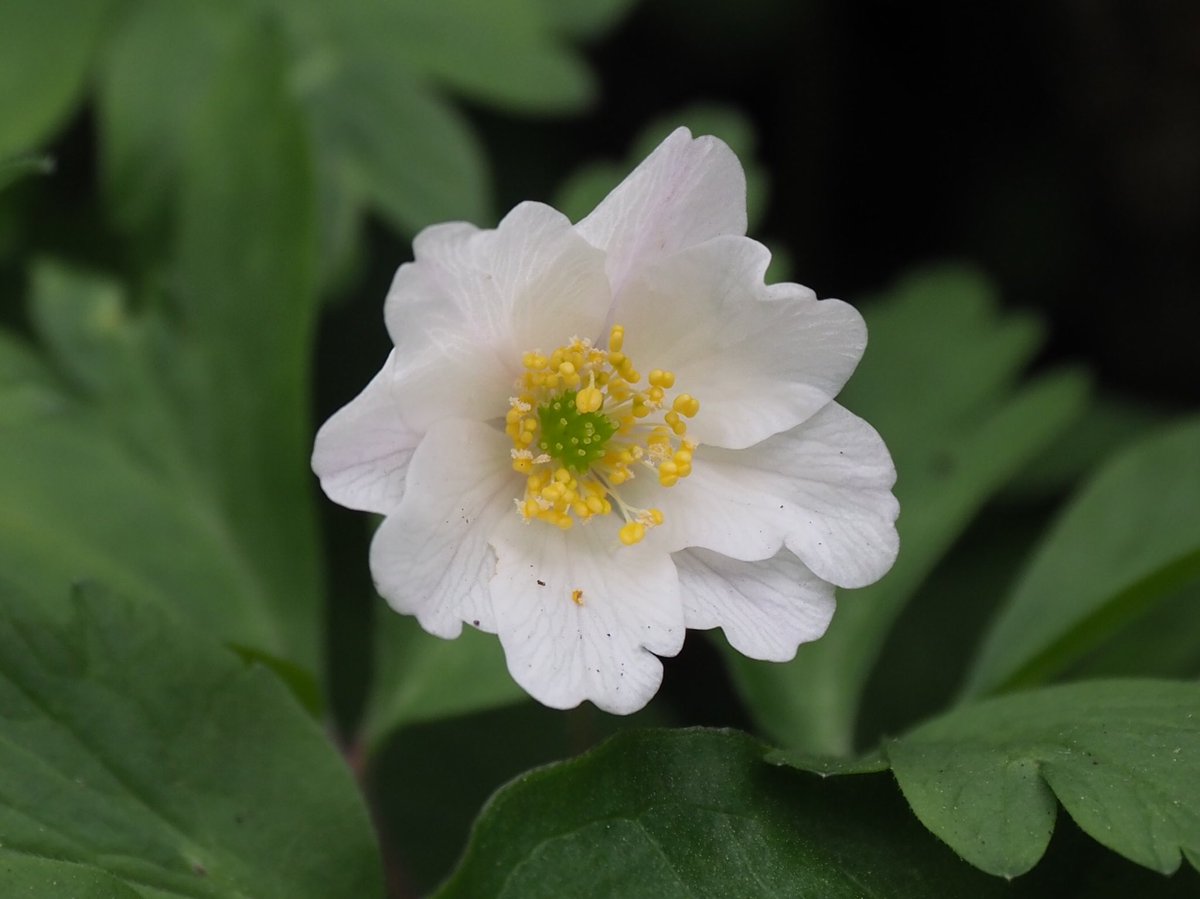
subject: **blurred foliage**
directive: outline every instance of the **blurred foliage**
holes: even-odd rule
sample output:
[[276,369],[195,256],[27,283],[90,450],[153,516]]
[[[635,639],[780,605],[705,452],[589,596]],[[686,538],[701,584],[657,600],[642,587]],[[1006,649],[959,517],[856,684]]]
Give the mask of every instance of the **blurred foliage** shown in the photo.
[[[1134,619],[1152,604],[1200,578],[1200,519],[1195,498],[1200,497],[1200,420],[1181,421],[1117,455],[1084,486],[1043,541],[985,639],[965,685],[970,696],[1041,681],[1056,674]],[[1200,653],[1200,611],[1193,609],[1176,619],[1176,626],[1193,635],[1193,651]],[[1144,658],[1150,662],[1159,652],[1154,641],[1143,642]]]

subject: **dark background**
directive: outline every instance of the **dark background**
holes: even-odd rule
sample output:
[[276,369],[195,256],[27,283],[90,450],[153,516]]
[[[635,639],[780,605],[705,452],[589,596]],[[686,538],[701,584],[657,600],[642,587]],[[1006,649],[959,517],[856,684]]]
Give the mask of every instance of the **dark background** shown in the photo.
[[[825,295],[856,301],[917,264],[948,259],[972,261],[997,281],[1006,304],[1040,311],[1051,322],[1050,358],[1081,360],[1097,371],[1102,386],[1172,405],[1200,401],[1200,364],[1196,357],[1200,287],[1200,4],[1186,0],[1143,3],[1108,0],[996,3],[922,3],[756,0],[734,4],[649,0],[590,53],[602,83],[602,102],[588,117],[567,123],[529,123],[476,115],[495,158],[500,210],[526,197],[551,195],[558,176],[599,153],[623,159],[631,138],[646,121],[701,99],[721,101],[747,112],[758,130],[761,157],[772,179],[771,203],[761,232],[792,252],[796,279]],[[553,165],[532,170],[521,165],[520,147],[531,131],[559,152]]]

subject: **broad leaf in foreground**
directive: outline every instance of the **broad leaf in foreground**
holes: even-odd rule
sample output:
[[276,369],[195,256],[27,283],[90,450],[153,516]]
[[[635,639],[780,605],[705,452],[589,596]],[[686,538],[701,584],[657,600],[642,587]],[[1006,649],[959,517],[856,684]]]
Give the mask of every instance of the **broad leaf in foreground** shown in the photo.
[[88,590],[81,591],[69,620],[48,619],[10,589],[0,594],[0,895],[58,899],[65,895],[117,897],[250,897],[289,899],[381,896],[380,871],[366,814],[348,771],[315,726],[268,670],[248,665],[160,610]]
[[1200,488],[1200,418],[1177,423],[1122,452],[1086,484],[1047,537],[985,639],[968,682],[967,693],[974,695],[1037,682],[1055,674],[1158,600],[1184,584],[1200,579],[1200,512],[1196,511]]
[[[1187,682],[1115,680],[1078,683],[1010,695],[955,709],[884,745],[884,752],[913,811],[926,826],[972,864],[992,874],[1014,877],[1032,868],[1047,849],[1060,801],[1080,828],[1103,845],[1141,865],[1167,874],[1179,868],[1181,854],[1197,867],[1200,860],[1200,685]],[[811,770],[812,760],[784,751],[772,759]]]
[[441,898],[490,896],[505,899],[548,897],[739,897],[812,896],[824,899],[986,896],[1003,895],[1002,885],[974,872],[919,829],[896,800],[885,780],[876,778],[823,781],[764,765],[761,744],[736,731],[627,731],[580,758],[527,773],[500,791],[483,811],[459,869],[437,895]]

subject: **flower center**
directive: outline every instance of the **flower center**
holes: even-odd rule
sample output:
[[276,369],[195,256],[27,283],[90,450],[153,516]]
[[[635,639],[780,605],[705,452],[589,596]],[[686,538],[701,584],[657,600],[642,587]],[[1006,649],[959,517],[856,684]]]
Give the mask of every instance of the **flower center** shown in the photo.
[[527,477],[524,496],[516,501],[518,513],[527,521],[538,519],[565,529],[598,516],[615,513],[625,521],[618,536],[626,546],[640,542],[647,529],[662,523],[664,514],[658,508],[640,509],[622,500],[618,488],[641,472],[651,472],[662,487],[671,487],[690,473],[695,444],[686,439],[686,419],[697,415],[700,402],[686,393],[667,399],[676,379],[672,372],[656,369],[649,373],[647,388],[637,387],[642,377],[622,350],[624,329],[618,324],[611,329],[607,350],[576,337],[547,356],[537,351],[524,353],[522,374],[506,417],[506,432],[512,441],[513,468]]

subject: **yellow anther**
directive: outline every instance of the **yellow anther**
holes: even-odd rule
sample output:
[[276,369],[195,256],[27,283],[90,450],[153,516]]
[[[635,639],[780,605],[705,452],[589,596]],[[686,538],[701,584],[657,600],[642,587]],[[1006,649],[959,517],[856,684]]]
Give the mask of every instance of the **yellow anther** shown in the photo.
[[512,465],[514,470],[522,474],[528,474],[532,472],[534,464],[532,458],[515,458]]
[[660,475],[659,482],[662,487],[672,487],[678,482],[679,478],[677,475]]
[[576,396],[575,402],[577,410],[582,413],[590,413],[599,411],[603,404],[603,394],[600,389],[594,386],[590,386],[580,390]]
[[623,353],[618,350],[611,350],[608,354],[608,362],[613,368],[619,371],[622,365],[628,363],[628,359]]
[[610,351],[615,351],[619,352],[622,348],[623,344],[624,330],[621,325],[614,325],[610,331],[609,346]]
[[537,371],[545,368],[548,363],[546,357],[538,353],[530,352],[524,354],[522,361],[523,366],[531,371]]
[[659,369],[653,369],[649,375],[649,383],[653,386],[663,388],[669,388],[674,385],[675,377],[672,372]]
[[645,535],[645,526],[637,521],[626,523],[619,531],[619,539],[625,546],[633,545],[641,541]]
[[657,526],[662,524],[664,520],[664,516],[661,510],[657,508],[651,508],[648,512],[653,525]]
[[699,412],[699,402],[695,398],[688,394],[682,394],[676,397],[672,405],[673,410],[689,418],[693,417]]

